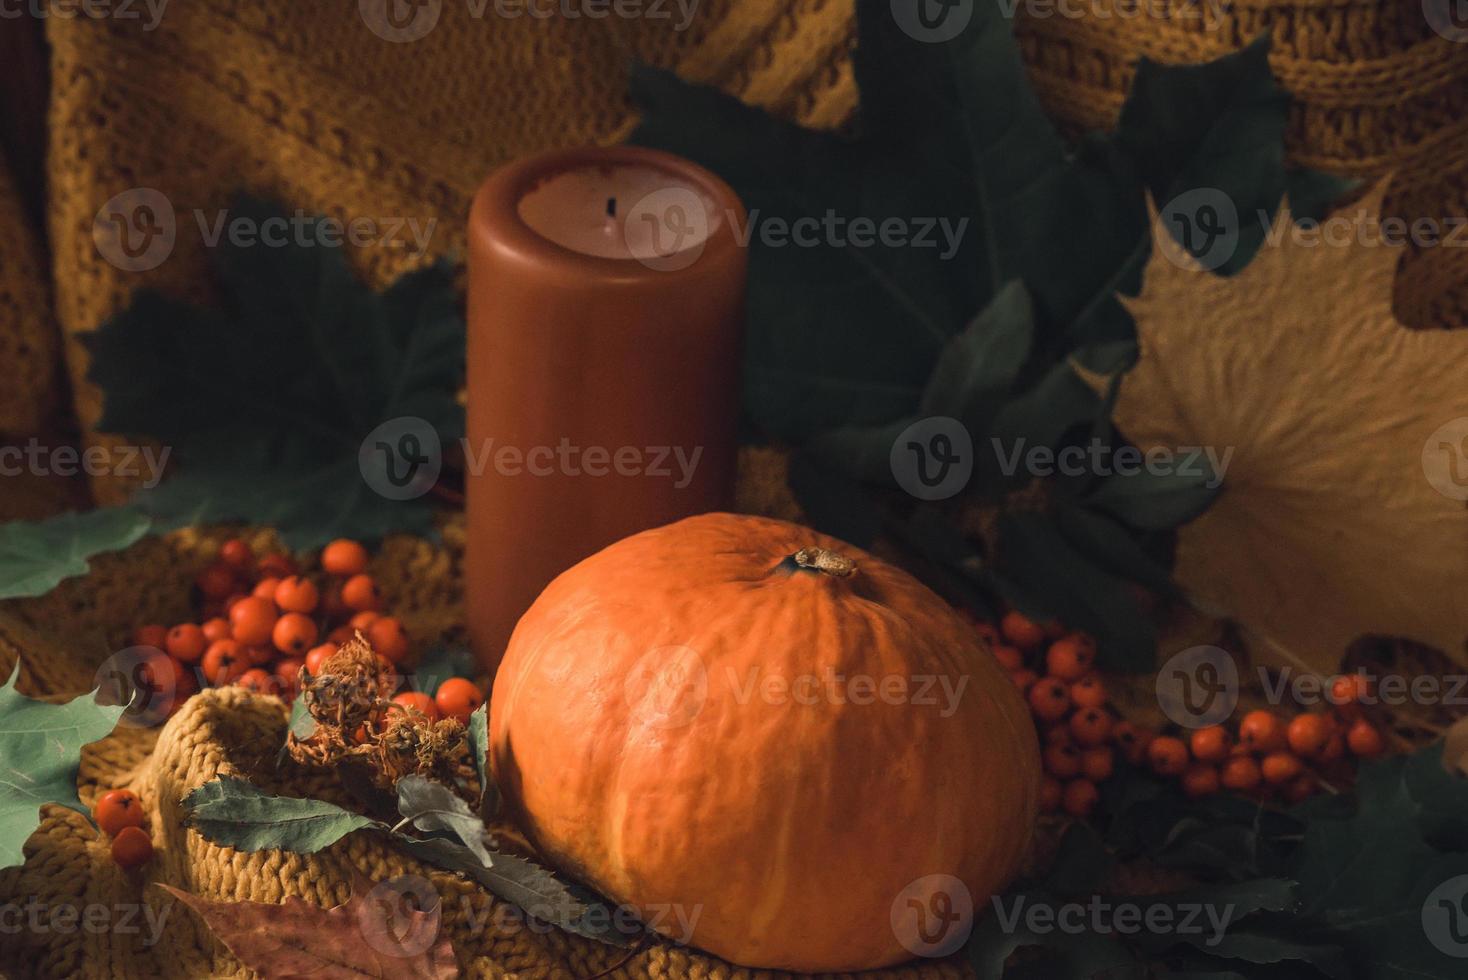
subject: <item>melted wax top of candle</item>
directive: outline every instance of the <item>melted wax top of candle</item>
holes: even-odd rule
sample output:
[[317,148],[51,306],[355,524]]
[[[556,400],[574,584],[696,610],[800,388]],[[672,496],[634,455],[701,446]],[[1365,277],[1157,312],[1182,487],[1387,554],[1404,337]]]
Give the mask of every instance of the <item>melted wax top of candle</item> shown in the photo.
[[517,208],[520,218],[534,231],[558,245],[590,256],[618,259],[649,259],[665,257],[703,245],[725,221],[714,200],[700,186],[657,168],[643,165],[590,165],[555,173],[540,180],[521,197]]

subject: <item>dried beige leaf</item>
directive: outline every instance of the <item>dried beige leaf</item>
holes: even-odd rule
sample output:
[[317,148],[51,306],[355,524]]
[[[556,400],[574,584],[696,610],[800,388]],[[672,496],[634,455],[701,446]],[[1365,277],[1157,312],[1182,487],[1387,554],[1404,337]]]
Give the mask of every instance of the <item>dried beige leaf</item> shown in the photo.
[[1240,273],[1228,279],[1202,270],[1158,225],[1141,295],[1125,303],[1137,321],[1141,360],[1123,380],[1114,418],[1127,437],[1142,447],[1209,447],[1230,453],[1221,499],[1205,514],[1180,530],[1176,577],[1201,605],[1229,614],[1276,648],[1256,651],[1263,658],[1281,654],[1323,672],[1333,671],[1349,641],[1366,633],[1410,637],[1462,659],[1468,612],[1461,590],[1468,571],[1468,333],[1407,330],[1393,316],[1390,300],[1399,249],[1383,243],[1378,218],[1384,185],[1334,218],[1327,237],[1315,241],[1283,208],[1258,256]]

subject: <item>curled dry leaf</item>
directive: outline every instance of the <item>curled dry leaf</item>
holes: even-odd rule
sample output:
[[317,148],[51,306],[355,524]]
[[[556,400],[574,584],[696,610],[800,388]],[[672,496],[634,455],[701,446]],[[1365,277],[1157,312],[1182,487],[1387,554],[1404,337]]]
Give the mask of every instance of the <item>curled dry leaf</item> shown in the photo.
[[429,881],[418,876],[405,876],[373,885],[357,875],[349,902],[331,909],[323,909],[291,896],[279,905],[251,902],[224,902],[208,900],[164,884],[158,885],[195,911],[220,941],[244,964],[265,980],[291,980],[308,977],[312,980],[364,980],[369,977],[402,980],[453,980],[460,975],[449,938],[441,930],[441,904]]
[[1295,224],[1285,207],[1253,262],[1229,279],[1204,271],[1162,231],[1156,231],[1141,295],[1125,302],[1137,322],[1141,358],[1122,383],[1114,417],[1124,434],[1141,448],[1209,447],[1228,458],[1222,495],[1211,509],[1179,531],[1177,580],[1199,603],[1219,609],[1283,649],[1291,658],[1325,674],[1335,669],[1349,641],[1367,633],[1411,637],[1462,659],[1468,609],[1458,593],[1468,572],[1468,395],[1462,368],[1468,361],[1468,333],[1407,330],[1392,315],[1392,288],[1399,250],[1384,243],[1378,221],[1384,185],[1339,214],[1326,239]]

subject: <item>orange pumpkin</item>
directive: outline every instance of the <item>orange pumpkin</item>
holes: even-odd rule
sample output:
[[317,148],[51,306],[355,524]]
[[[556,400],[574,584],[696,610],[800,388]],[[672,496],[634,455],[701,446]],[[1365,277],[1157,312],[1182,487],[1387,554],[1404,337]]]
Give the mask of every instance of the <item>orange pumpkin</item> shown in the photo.
[[855,971],[949,950],[962,941],[972,917],[1016,872],[1032,833],[1041,778],[1037,738],[1030,716],[1005,671],[948,605],[906,573],[844,543],[783,521],[710,513],[632,536],[587,559],[554,580],[518,624],[494,682],[490,719],[490,751],[495,776],[511,813],[547,859],[617,901],[634,907],[655,930],[746,966],[806,971]]

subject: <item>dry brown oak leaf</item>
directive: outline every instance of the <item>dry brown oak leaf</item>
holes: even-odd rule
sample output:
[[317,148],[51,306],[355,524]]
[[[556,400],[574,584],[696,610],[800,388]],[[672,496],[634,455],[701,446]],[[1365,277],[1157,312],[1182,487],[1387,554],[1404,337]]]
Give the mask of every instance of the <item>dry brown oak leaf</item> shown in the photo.
[[408,877],[375,885],[357,877],[353,896],[346,904],[327,910],[292,896],[279,905],[253,902],[225,902],[208,900],[163,884],[158,885],[194,910],[229,951],[264,980],[378,980],[453,980],[460,975],[448,935],[440,927],[441,908],[424,879]]
[[1122,300],[1136,320],[1141,358],[1122,381],[1114,418],[1123,433],[1141,448],[1213,447],[1219,455],[1230,451],[1222,492],[1210,510],[1180,530],[1175,573],[1180,585],[1204,608],[1229,615],[1266,640],[1257,655],[1331,674],[1349,642],[1367,633],[1406,637],[1433,645],[1462,662],[1468,624],[1468,397],[1468,332],[1410,331],[1394,318],[1391,302],[1399,248],[1386,243],[1379,217],[1385,184],[1317,226],[1296,225],[1283,207],[1264,244],[1245,270],[1228,279],[1203,270],[1154,220],[1154,246],[1139,297]]

